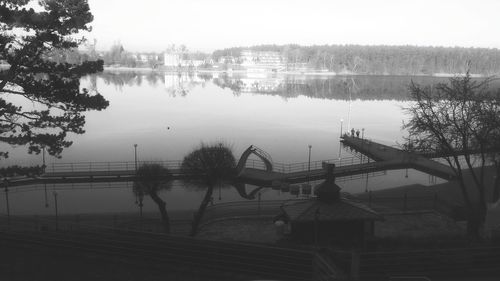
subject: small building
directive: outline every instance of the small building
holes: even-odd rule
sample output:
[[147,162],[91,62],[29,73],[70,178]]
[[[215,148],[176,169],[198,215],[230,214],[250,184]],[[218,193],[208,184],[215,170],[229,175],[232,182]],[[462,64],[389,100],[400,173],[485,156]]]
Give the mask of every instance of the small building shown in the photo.
[[179,53],[169,52],[165,52],[164,55],[164,65],[167,67],[178,67],[181,63],[181,57]]
[[334,164],[324,164],[327,171],[327,177],[325,181],[316,187],[317,197],[307,200],[286,204],[281,207],[282,211],[281,218],[287,223],[290,236],[295,242],[309,244],[334,245],[348,248],[355,247],[363,247],[366,241],[372,238],[374,234],[374,222],[378,220],[383,220],[382,216],[364,204],[341,197],[340,188],[335,182],[333,174]]
[[244,68],[249,72],[256,72],[277,71],[285,69],[286,62],[286,58],[278,52],[268,51],[261,51],[243,50],[240,55],[239,60]]

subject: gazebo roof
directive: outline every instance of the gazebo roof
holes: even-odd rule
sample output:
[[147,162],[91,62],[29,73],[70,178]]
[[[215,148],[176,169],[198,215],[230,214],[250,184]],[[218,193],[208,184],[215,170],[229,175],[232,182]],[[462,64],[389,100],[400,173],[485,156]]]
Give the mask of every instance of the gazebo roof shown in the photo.
[[383,220],[382,216],[364,204],[360,203],[344,198],[340,198],[340,200],[333,202],[325,202],[317,199],[313,199],[289,203],[282,206],[282,210],[289,219],[294,222],[304,222],[317,220],[320,221],[350,221],[369,220],[367,221]]

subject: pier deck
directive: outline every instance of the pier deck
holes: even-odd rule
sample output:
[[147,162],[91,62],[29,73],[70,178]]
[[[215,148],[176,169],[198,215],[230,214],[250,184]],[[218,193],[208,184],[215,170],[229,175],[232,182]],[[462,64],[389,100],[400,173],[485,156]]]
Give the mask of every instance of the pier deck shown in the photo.
[[455,175],[453,171],[449,166],[427,158],[419,154],[407,152],[396,148],[364,139],[343,135],[342,140],[343,144],[373,159],[379,163],[383,163],[388,161],[392,161],[392,165],[399,166],[402,168],[411,168],[439,177],[447,180],[451,180],[455,178]]

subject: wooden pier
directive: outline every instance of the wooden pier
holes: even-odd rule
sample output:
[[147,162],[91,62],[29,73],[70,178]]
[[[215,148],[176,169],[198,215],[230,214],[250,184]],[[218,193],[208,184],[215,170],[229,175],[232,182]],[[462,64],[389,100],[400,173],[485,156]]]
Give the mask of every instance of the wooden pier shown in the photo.
[[420,154],[408,152],[403,150],[364,139],[344,135],[341,140],[343,144],[373,159],[382,165],[388,165],[397,169],[411,168],[422,172],[448,180],[452,180],[455,178],[455,174],[449,166],[427,158]]
[[[334,176],[341,177],[369,173],[388,170],[409,169],[413,169],[448,180],[453,180],[455,176],[451,168],[445,165],[427,158],[419,154],[407,152],[396,148],[364,139],[344,135],[341,140],[343,144],[364,155],[374,160],[376,162],[336,166],[334,170]],[[326,175],[324,169],[316,169],[308,171],[302,171],[290,173],[269,172],[258,169],[245,168],[240,175],[242,181],[254,184],[267,186],[275,184],[278,182],[295,183],[324,179]]]

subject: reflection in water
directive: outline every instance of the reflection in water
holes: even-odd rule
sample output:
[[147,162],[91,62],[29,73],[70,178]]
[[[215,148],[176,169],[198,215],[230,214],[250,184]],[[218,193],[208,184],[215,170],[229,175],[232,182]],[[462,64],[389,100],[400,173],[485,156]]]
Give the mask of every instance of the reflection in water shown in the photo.
[[145,79],[149,85],[156,86],[158,82],[161,77],[159,73],[153,72],[144,73],[131,71],[126,71],[114,72],[106,71],[92,77],[98,77],[102,79],[106,85],[112,85],[116,87],[116,89],[121,90],[125,86],[141,86]]
[[[239,195],[243,198],[248,200],[252,200],[255,199],[256,194],[262,189],[264,188],[262,187],[258,187],[254,188],[251,192],[248,193],[246,189],[246,184],[244,183],[234,183],[233,185],[237,191]],[[220,199],[220,189],[219,191],[219,201]]]
[[245,93],[272,95],[276,95],[286,98],[294,98],[300,96],[306,96],[312,98],[346,100],[398,100],[403,101],[408,99],[408,86],[412,81],[424,85],[430,85],[441,82],[447,82],[449,78],[398,76],[321,76],[287,75],[249,73],[244,75],[235,75],[224,73],[170,73],[166,74],[162,72],[114,72],[106,71],[98,75],[107,84],[111,84],[120,89],[124,86],[140,86],[145,81],[151,86],[156,86],[162,82],[167,92],[173,96],[185,96],[195,87],[200,85],[204,87],[205,83],[209,81],[223,89],[230,88],[236,96]]
[[312,76],[277,76],[255,77],[250,76],[236,77],[230,77],[226,75],[223,75],[216,79],[212,82],[222,88],[229,88],[233,90],[235,94],[246,93],[254,93],[270,95],[276,95],[286,98],[295,98],[301,96],[320,99],[351,100],[393,100],[404,101],[409,99],[408,86],[412,81],[424,85],[430,85],[441,82],[446,82],[448,78],[424,77],[388,76]]
[[181,96],[185,96],[195,87],[201,85],[203,88],[206,81],[206,77],[195,75],[192,73],[179,73],[175,74],[164,74],[164,83],[165,89],[172,97]]

